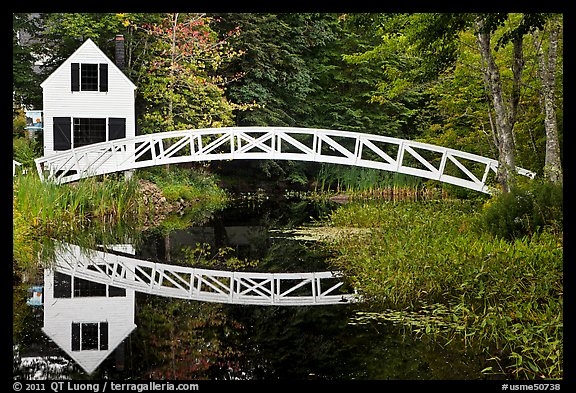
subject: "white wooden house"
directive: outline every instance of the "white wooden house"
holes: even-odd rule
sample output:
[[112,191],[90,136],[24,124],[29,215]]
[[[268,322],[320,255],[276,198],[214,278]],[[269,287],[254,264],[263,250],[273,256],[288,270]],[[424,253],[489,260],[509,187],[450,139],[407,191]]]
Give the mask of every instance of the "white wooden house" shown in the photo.
[[[64,150],[116,139],[135,136],[135,91],[136,87],[122,71],[115,62],[108,58],[92,40],[88,39],[59,67],[41,84],[43,91],[44,133],[44,156],[52,155]],[[123,55],[123,36],[116,36],[116,53]]]

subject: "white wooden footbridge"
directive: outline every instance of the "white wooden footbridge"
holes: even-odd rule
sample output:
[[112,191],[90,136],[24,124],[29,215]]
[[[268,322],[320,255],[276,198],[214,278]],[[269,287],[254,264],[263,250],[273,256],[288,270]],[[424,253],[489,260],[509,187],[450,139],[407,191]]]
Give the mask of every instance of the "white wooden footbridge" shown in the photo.
[[[41,179],[62,183],[74,181],[87,177],[152,166],[197,161],[256,159],[308,161],[349,165],[378,169],[431,179],[486,193],[493,193],[490,184],[495,184],[492,178],[497,171],[498,161],[477,155],[440,146],[383,136],[346,131],[303,128],[271,127],[228,127],[164,132],[102,142],[60,152],[56,154],[36,159],[36,166]],[[536,174],[523,168],[517,168],[518,174],[532,178]]]
[[103,284],[111,285],[160,296],[219,303],[288,306],[343,304],[351,303],[360,299],[353,291],[343,291],[343,282],[338,273],[329,271],[300,273],[268,273],[214,270],[151,262],[121,255],[95,250],[87,250],[71,244],[61,244],[57,249],[52,269],[61,273]]

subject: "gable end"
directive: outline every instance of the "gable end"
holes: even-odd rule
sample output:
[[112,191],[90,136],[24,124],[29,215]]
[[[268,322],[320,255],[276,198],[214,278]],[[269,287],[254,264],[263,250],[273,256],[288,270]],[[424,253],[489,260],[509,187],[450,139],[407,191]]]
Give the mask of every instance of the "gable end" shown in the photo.
[[80,91],[75,89],[76,85],[80,86],[80,67],[76,71],[74,64],[90,63],[99,64],[100,72],[103,72],[105,67],[106,76],[104,81],[100,80],[100,91],[108,91],[108,76],[110,72],[118,73],[131,89],[136,89],[135,85],[101,49],[89,38],[66,60],[39,85],[43,88],[46,87],[51,80],[64,72],[71,73],[72,82],[71,87],[72,91]]

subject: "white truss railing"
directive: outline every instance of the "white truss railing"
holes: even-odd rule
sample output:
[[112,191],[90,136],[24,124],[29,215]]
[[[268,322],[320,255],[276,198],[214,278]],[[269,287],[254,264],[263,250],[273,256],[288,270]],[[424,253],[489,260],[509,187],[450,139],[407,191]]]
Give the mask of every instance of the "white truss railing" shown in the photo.
[[13,160],[13,176],[16,176],[16,169],[17,167],[22,165],[21,163],[15,160]]
[[338,274],[329,271],[300,273],[264,273],[211,270],[151,262],[95,250],[83,250],[78,245],[63,244],[58,248],[53,269],[62,273],[96,282],[161,296],[220,303],[289,306],[343,304],[358,301],[357,294],[342,292],[343,283]]
[[[432,179],[486,193],[491,193],[489,175],[497,173],[498,161],[477,155],[444,147],[390,137],[345,131],[301,128],[273,127],[229,127],[166,132],[144,135],[84,146],[37,159],[36,164],[39,176],[60,183],[64,183],[91,176],[151,166],[196,161],[251,159],[263,159],[309,161],[350,165],[384,170]],[[532,178],[536,174],[523,168],[517,168],[518,174]]]

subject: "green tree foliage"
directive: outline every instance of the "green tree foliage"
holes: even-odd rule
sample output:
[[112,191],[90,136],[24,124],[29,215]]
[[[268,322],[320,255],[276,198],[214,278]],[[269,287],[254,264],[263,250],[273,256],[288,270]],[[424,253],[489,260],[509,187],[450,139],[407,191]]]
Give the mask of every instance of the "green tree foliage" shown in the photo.
[[260,106],[255,110],[238,114],[237,125],[268,126],[297,126],[299,118],[305,117],[310,108],[307,99],[312,91],[311,83],[313,76],[307,61],[313,48],[323,43],[331,34],[324,21],[326,17],[310,14],[248,14],[220,14],[216,16],[221,22],[220,29],[227,30],[238,28],[239,34],[233,41],[235,47],[245,53],[243,57],[239,59],[229,68],[229,73],[244,76],[229,86],[228,95],[235,102],[255,102]]
[[15,110],[19,106],[29,106],[40,107],[42,102],[42,95],[40,85],[42,80],[40,75],[34,72],[34,64],[37,59],[37,54],[41,47],[37,42],[30,41],[30,38],[37,36],[40,29],[40,19],[33,17],[29,14],[14,13],[12,29],[13,37],[13,97]]
[[112,59],[114,59],[114,48],[112,43],[115,35],[121,33],[124,29],[122,17],[118,14],[112,13],[49,13],[43,15],[43,30],[42,34],[39,38],[44,45],[45,61],[43,67],[47,73],[46,76],[64,61],[86,40],[90,38]]
[[[140,120],[141,131],[145,133],[195,128],[228,126],[233,125],[233,111],[242,107],[232,104],[225,96],[223,86],[225,81],[220,70],[224,63],[240,54],[228,45],[225,37],[218,37],[211,27],[211,19],[202,14],[166,14],[160,23],[143,25],[142,27],[151,38],[148,45],[147,61],[141,63],[139,71],[140,93],[145,103],[145,109]],[[233,31],[226,34],[230,36],[237,33]]]
[[[136,104],[139,132],[232,125],[249,126],[296,126],[351,130],[424,141],[468,151],[497,159],[502,153],[500,127],[505,123],[512,126],[514,164],[543,174],[548,138],[543,123],[555,117],[548,108],[544,117],[540,60],[549,53],[550,21],[558,19],[557,69],[554,93],[558,141],[562,153],[562,18],[539,13],[444,14],[428,13],[406,14],[357,13],[353,14],[309,13],[288,14],[244,13],[206,15],[180,14],[50,13],[30,18],[30,14],[14,14],[14,91],[17,102],[39,105],[41,90],[37,85],[87,38],[91,38],[113,59],[113,36],[123,33],[126,45],[126,73],[138,87]],[[505,112],[509,117],[504,123],[501,110],[497,119],[493,92],[485,77],[486,64],[480,54],[475,23],[481,19],[490,38],[490,53],[499,74]],[[298,163],[262,162],[255,170],[304,182],[308,175]],[[16,39],[19,31],[29,31],[36,44],[23,45]],[[45,57],[39,75],[31,72],[33,59]]]
[[[223,14],[216,16],[223,22],[219,25],[225,30],[239,27],[240,35],[234,38],[234,45],[246,53],[240,61],[235,62],[229,70],[234,73],[239,73],[244,76],[229,86],[228,95],[232,100],[255,101],[260,107],[248,112],[238,113],[237,125],[314,127],[357,131],[409,137],[416,120],[398,119],[398,112],[406,113],[394,103],[383,109],[383,105],[372,99],[373,86],[381,79],[382,71],[372,61],[352,62],[344,60],[344,54],[355,52],[377,44],[373,34],[364,24],[372,23],[349,15],[324,14]],[[269,175],[289,179],[297,179],[300,184],[310,175],[299,163],[275,162],[266,161],[255,165]]]
[[475,47],[475,38],[471,32],[464,32],[459,37],[458,57],[452,70],[448,72],[443,72],[437,80],[428,88],[431,98],[427,108],[432,114],[427,129],[422,136],[425,141],[442,146],[446,146],[492,158],[497,160],[498,154],[493,134],[493,121],[489,110],[487,94],[480,71],[481,59]]
[[[251,110],[236,113],[236,124],[240,126],[318,126],[323,124],[317,115],[318,92],[314,83],[321,62],[317,54],[324,46],[336,39],[333,31],[335,16],[328,14],[266,14],[237,13],[213,15],[219,21],[218,26],[220,33],[238,28],[239,35],[231,38],[232,45],[245,54],[227,67],[227,74],[232,81],[227,89],[227,95],[233,102],[240,103],[252,102],[258,105]],[[260,161],[255,163],[245,162],[238,164],[269,177],[301,184],[307,182],[301,164],[289,162]]]
[[[408,137],[473,152],[501,160],[502,167],[509,162],[542,173],[546,139],[540,105],[538,82],[535,78],[537,59],[535,47],[526,44],[533,39],[530,34],[545,28],[548,16],[541,14],[432,14],[423,14],[357,15],[353,17],[380,39],[378,43],[346,56],[347,60],[354,63],[369,62],[383,71],[381,78],[374,86],[372,100],[381,103],[384,111],[387,104],[403,109],[393,116],[399,122],[403,117],[416,119],[410,126],[413,133]],[[490,47],[485,47],[482,58],[478,39],[482,32]],[[561,141],[561,112],[557,111],[558,133]],[[405,104],[408,97],[417,104],[411,106]],[[493,65],[488,73],[488,59]],[[556,97],[559,109],[562,98]],[[500,175],[502,180],[508,176],[507,172]],[[481,21],[481,25],[474,25],[475,21]]]
[[410,41],[411,37],[409,28],[410,16],[402,14],[354,14],[344,16],[344,27],[355,46],[348,46],[342,56],[345,61],[358,72],[358,77],[363,76],[370,88],[364,90],[364,105],[375,105],[375,109],[380,115],[369,132],[409,139],[417,139],[426,125],[424,108],[428,100],[426,89],[427,78],[422,60]]

